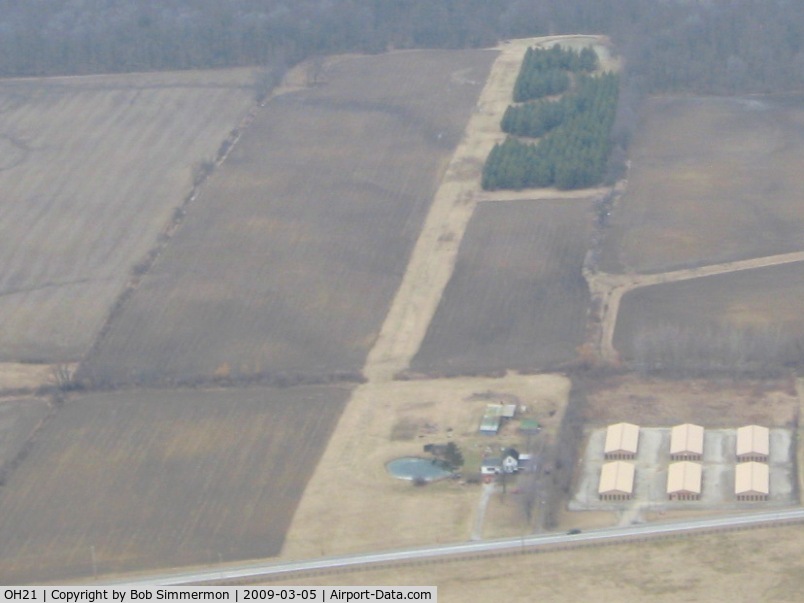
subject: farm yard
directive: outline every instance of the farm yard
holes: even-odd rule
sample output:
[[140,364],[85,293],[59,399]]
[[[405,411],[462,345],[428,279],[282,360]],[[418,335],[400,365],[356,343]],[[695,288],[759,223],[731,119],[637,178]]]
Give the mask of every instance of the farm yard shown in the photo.
[[631,162],[627,189],[612,213],[611,228],[602,248],[601,269],[610,272],[661,272],[674,269],[784,253],[802,250],[804,180],[800,169],[804,159],[804,97],[799,95],[740,98],[695,98],[663,97],[650,99],[630,149]]
[[0,362],[56,362],[77,361],[87,351],[131,275],[132,268],[145,257],[193,185],[193,169],[202,162],[214,158],[223,140],[237,127],[254,101],[252,69],[219,71],[8,80],[0,81],[0,232]]
[[625,359],[655,363],[659,361],[675,366],[681,361],[675,356],[682,354],[706,367],[699,355],[714,356],[727,365],[731,354],[738,354],[746,364],[746,369],[760,369],[769,362],[778,365],[794,358],[789,355],[795,353],[795,342],[804,340],[804,318],[801,313],[804,296],[804,262],[741,271],[674,283],[660,284],[631,291],[623,297],[614,337],[614,345]]
[[400,281],[410,253],[454,147],[458,142],[497,52],[491,51],[419,51],[334,59],[326,66],[320,85],[276,97],[261,110],[224,165],[213,175],[167,250],[126,305],[81,372],[94,383],[188,382],[214,378],[257,378],[280,383],[357,378]]
[[411,364],[413,373],[440,374],[469,374],[505,370],[534,370],[557,366],[576,357],[576,348],[583,343],[586,314],[589,303],[589,293],[581,273],[584,256],[591,243],[593,217],[591,200],[551,200],[481,203],[477,207],[461,244],[455,269],[422,345]]
[[34,583],[93,575],[92,554],[100,573],[218,562],[275,555],[280,551],[290,519],[350,392],[345,388],[330,386],[281,389],[149,390],[84,395],[68,403],[41,429],[26,459],[7,479],[0,491],[0,580],[3,584]]
[[[481,458],[488,447],[515,445],[523,437],[513,429],[503,429],[501,435],[493,437],[477,433],[487,403],[498,400],[525,405],[528,416],[537,420],[543,429],[538,438],[556,438],[567,403],[571,382],[562,375],[508,375],[502,378],[472,377],[362,384],[356,388],[311,479],[289,530],[282,556],[289,559],[460,541],[470,538],[477,520],[477,505],[481,492],[480,485],[448,479],[419,488],[407,481],[394,478],[386,470],[386,463],[403,456],[425,456],[423,444],[456,441],[466,458],[465,473],[478,472]],[[483,536],[491,538],[507,535],[508,517],[501,517],[499,523],[493,519],[484,525]]]

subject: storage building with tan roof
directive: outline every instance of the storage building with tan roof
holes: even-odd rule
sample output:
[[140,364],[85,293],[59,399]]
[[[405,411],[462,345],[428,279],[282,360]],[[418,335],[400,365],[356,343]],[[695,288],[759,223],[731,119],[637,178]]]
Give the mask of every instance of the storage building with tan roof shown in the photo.
[[749,461],[751,462],[741,463],[736,466],[735,477],[735,495],[738,501],[763,501],[768,499],[769,493],[769,466],[764,463]]
[[633,495],[634,485],[635,469],[634,464],[622,461],[615,461],[603,464],[601,471],[598,493],[601,500],[608,501],[618,501],[631,499]]
[[769,428],[757,425],[750,425],[737,429],[736,453],[738,462],[742,463],[751,461],[763,463],[767,462],[769,457]]
[[636,425],[628,423],[617,423],[619,424],[610,425],[607,429],[604,451],[604,457],[608,460],[620,460],[635,459],[638,447],[639,427]]
[[682,461],[669,464],[667,484],[667,494],[669,500],[680,501],[700,500],[702,485],[702,468],[701,464],[688,461]]
[[639,442],[639,427],[630,423],[618,423],[615,425],[610,425],[606,431],[606,443],[602,453],[607,460],[622,460],[633,459],[636,455]]
[[671,431],[670,458],[674,461],[699,461],[703,458],[704,435],[704,427],[688,423],[673,427]]

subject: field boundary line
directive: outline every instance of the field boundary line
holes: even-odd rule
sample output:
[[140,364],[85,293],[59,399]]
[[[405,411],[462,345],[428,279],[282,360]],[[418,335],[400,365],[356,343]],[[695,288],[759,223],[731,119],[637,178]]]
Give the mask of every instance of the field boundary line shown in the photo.
[[609,362],[619,362],[619,355],[613,344],[621,299],[627,293],[634,290],[661,284],[678,282],[761,268],[766,268],[800,262],[804,262],[804,251],[799,251],[750,259],[727,262],[698,267],[651,274],[617,274],[592,271],[584,267],[584,274],[594,301],[598,300],[600,332],[597,338],[597,351],[602,359]]
[[216,157],[201,168],[193,178],[191,187],[174,211],[169,220],[157,236],[155,243],[142,259],[132,266],[130,278],[110,308],[106,318],[90,346],[80,359],[74,372],[77,381],[81,381],[85,376],[82,370],[84,363],[94,355],[110,330],[112,322],[119,316],[126,304],[159,259],[183,223],[188,209],[197,198],[205,184],[215,171],[224,163],[240,140],[244,131],[250,126],[259,110],[264,104],[253,102],[238,123],[221,142],[218,148]]

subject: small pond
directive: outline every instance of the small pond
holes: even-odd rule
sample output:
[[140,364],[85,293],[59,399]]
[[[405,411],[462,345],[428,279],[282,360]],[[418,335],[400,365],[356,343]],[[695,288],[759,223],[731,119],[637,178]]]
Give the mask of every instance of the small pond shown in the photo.
[[427,481],[433,481],[449,477],[453,473],[428,458],[412,457],[402,457],[389,462],[386,466],[389,473],[396,478],[409,480],[420,479]]

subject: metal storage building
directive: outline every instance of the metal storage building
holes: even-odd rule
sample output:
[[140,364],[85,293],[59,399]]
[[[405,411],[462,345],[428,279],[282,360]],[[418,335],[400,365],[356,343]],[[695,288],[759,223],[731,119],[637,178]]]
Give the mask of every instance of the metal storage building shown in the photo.
[[687,501],[700,499],[702,479],[702,466],[698,463],[687,461],[682,461],[670,464],[668,472],[667,487],[668,500],[680,500]]
[[737,429],[737,435],[736,452],[738,463],[751,461],[764,463],[768,461],[769,453],[769,429],[758,425],[750,425]]
[[635,468],[632,463],[621,461],[615,461],[603,464],[600,477],[598,492],[601,500],[611,501],[626,500],[632,498],[634,486]]
[[639,430],[639,426],[628,423],[617,423],[619,424],[610,425],[607,429],[604,451],[604,457],[608,460],[616,460],[631,459],[635,458],[638,446]]
[[735,477],[735,495],[738,501],[762,501],[767,500],[769,493],[769,466],[764,463],[749,461],[751,462],[741,463],[736,466]]
[[704,428],[700,426],[687,423],[673,427],[671,431],[670,458],[674,461],[700,461],[703,455],[704,437]]

